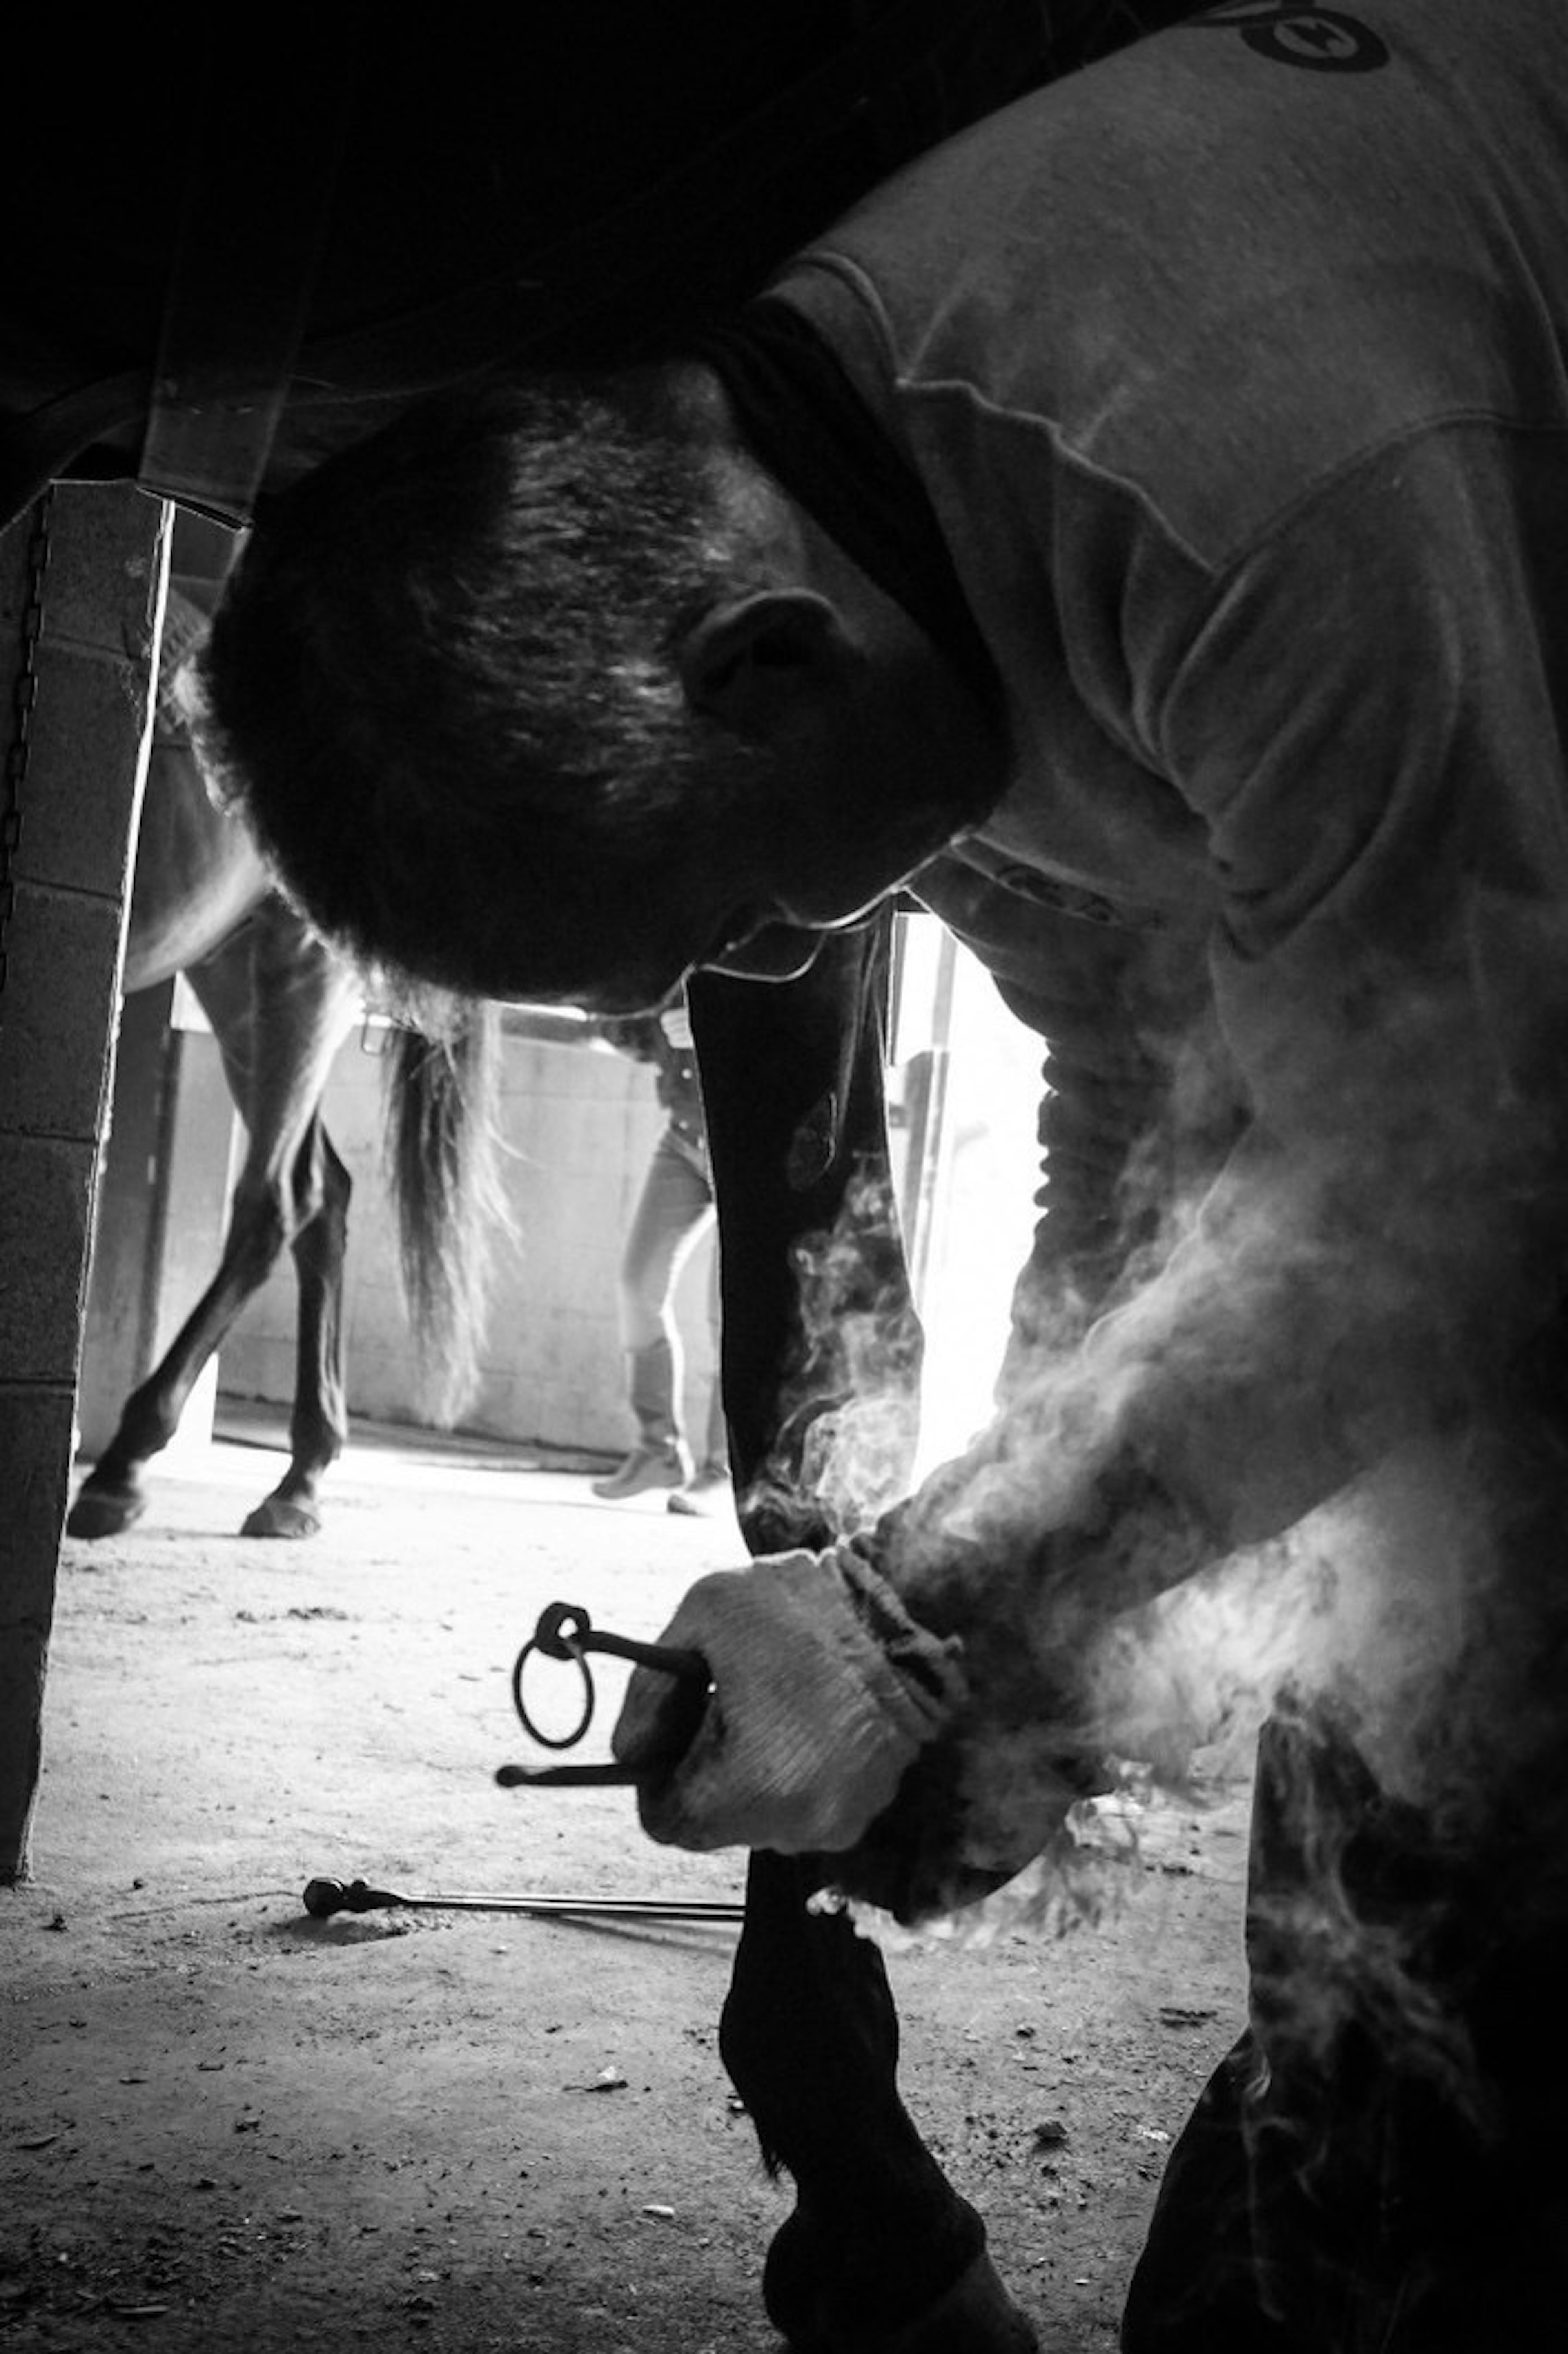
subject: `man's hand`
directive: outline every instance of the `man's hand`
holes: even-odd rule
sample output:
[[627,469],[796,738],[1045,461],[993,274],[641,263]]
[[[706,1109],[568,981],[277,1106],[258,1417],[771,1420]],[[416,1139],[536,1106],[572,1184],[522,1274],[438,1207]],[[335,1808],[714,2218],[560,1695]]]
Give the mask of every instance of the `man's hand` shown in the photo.
[[661,1640],[704,1653],[715,1683],[699,1731],[675,1757],[673,1731],[691,1699],[653,1670],[634,1673],[611,1741],[615,1755],[639,1771],[639,1809],[644,1829],[656,1840],[702,1850],[736,1846],[830,1853],[852,1847],[893,1801],[908,1767],[953,1720],[965,1694],[957,1641],[937,1638],[910,1617],[890,1585],[848,1545],[820,1553],[789,1553],[703,1578],[688,1592]]
[[[715,1683],[696,1734],[689,1738],[691,1692],[646,1670],[633,1675],[611,1744],[618,1758],[638,1769],[639,1809],[644,1828],[655,1840],[703,1850],[734,1845],[822,1855],[824,1881],[909,1923],[974,1902],[1014,1875],[1056,1837],[1072,1805],[1105,1781],[1063,1733],[1005,1703],[1000,1718],[978,1704],[959,1663],[962,1646],[917,1626],[888,1584],[854,1546],[768,1556],[745,1570],[709,1575],[692,1587],[661,1639],[705,1654]],[[992,1629],[976,1630],[981,1652],[1019,1653]],[[1030,1680],[1027,1700],[1052,1715],[1041,1684]]]

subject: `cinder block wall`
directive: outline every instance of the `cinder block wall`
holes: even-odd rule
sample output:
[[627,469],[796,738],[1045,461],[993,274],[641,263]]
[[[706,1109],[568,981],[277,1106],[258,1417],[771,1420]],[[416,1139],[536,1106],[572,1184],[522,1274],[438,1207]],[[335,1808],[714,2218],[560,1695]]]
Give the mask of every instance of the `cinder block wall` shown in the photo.
[[[613,1456],[631,1438],[617,1315],[617,1275],[622,1243],[662,1120],[649,1069],[606,1047],[511,1038],[505,1043],[502,1115],[508,1198],[516,1238],[498,1242],[491,1287],[491,1312],[479,1383],[459,1426],[493,1437]],[[353,1174],[345,1329],[350,1412],[375,1419],[417,1423],[427,1419],[427,1402],[397,1289],[393,1218],[379,1172],[383,1065],[354,1038],[338,1057],[324,1106],[329,1132]],[[285,1402],[292,1395],[295,1292],[286,1260],[248,1308],[222,1353],[219,1389],[228,1395]],[[701,1440],[713,1371],[706,1320],[706,1287],[713,1241],[705,1239],[682,1276],[675,1309],[686,1348],[687,1431]]]
[[[132,490],[59,489],[44,506],[49,544],[32,687],[25,689],[26,762],[17,790],[21,823],[15,847],[0,1013],[0,1457],[6,1499],[0,1513],[0,1883],[25,1877],[40,1753],[42,1704],[58,1547],[69,1476],[80,1323],[98,1143],[108,1085],[127,872],[143,753],[154,634],[160,614],[164,566],[164,510]],[[37,514],[26,515],[0,538],[0,748],[18,741],[17,677],[26,675]]]

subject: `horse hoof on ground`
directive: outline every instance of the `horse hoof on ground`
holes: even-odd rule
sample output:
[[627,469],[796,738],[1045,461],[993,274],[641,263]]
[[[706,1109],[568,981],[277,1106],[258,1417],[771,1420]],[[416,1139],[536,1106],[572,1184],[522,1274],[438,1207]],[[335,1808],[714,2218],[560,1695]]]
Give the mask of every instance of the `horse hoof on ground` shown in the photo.
[[66,1533],[71,1537],[96,1540],[122,1533],[142,1517],[145,1508],[145,1498],[132,1490],[95,1487],[90,1479],[79,1493],[67,1520]]
[[786,2327],[785,2338],[791,2354],[1039,2354],[1039,2340],[1033,2323],[1010,2295],[987,2253],[980,2253],[942,2296],[918,2315],[890,2331],[836,2322],[821,2298],[810,2318]]
[[273,1494],[265,1499],[243,1522],[240,1532],[244,1537],[293,1541],[308,1539],[319,1533],[321,1523],[320,1515],[311,1506]]

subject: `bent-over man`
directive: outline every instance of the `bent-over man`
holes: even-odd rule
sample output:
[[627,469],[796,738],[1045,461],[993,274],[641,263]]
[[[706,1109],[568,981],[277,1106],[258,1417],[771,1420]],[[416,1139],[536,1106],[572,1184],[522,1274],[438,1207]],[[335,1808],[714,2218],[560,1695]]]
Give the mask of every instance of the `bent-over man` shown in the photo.
[[[201,679],[207,743],[293,891],[327,932],[424,981],[617,1011],[650,1005],[736,944],[845,923],[904,884],[972,945],[1051,1050],[1045,1233],[996,1427],[866,1537],[700,1583],[669,1631],[708,1654],[716,1688],[699,1737],[672,1757],[657,1679],[634,1682],[618,1735],[655,1838],[824,1855],[822,1879],[912,1918],[990,1890],[1051,1845],[1117,1754],[1171,1762],[1203,1715],[1179,1653],[1181,1601],[1245,1558],[1243,1662],[1280,1702],[1260,1760],[1249,1926],[1253,2016],[1174,2155],[1123,2325],[1128,2354],[1526,2348],[1563,2282],[1568,1934],[1563,1293],[1568,1229],[1568,21],[1553,0],[1364,0],[1333,10],[1235,0],[1016,104],[907,168],[792,262],[761,299],[663,364],[595,378],[501,374],[322,469],[262,519],[219,615]],[[1281,1657],[1265,1672],[1300,1532],[1336,1534]]]

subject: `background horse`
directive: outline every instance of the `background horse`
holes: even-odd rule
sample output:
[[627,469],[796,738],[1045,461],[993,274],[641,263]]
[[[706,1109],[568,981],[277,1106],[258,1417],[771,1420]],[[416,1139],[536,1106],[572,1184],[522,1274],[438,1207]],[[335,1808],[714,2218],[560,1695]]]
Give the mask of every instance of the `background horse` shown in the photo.
[[[242,1522],[242,1535],[302,1539],[319,1530],[319,1484],[347,1438],[342,1311],[351,1179],[323,1125],[322,1101],[334,1056],[363,1013],[362,980],[277,894],[243,826],[215,806],[205,789],[169,688],[175,671],[205,623],[200,608],[171,589],[153,749],[141,821],[122,981],[126,995],[184,973],[209,1021],[247,1141],[218,1268],[160,1363],[125,1402],[114,1437],[79,1491],[68,1521],[69,1533],[90,1539],[121,1532],[145,1510],[144,1467],[174,1437],[195,1383],[286,1246],[292,1253],[298,1286],[297,1352],[289,1466],[281,1482]],[[444,1399],[451,1405],[468,1384],[480,1324],[487,1222],[493,1216],[489,1154],[496,1029],[493,1008],[463,1008],[442,1040],[399,1028],[386,1063],[387,1098],[398,1107],[392,1169],[406,1294],[431,1361],[445,1368]]]

